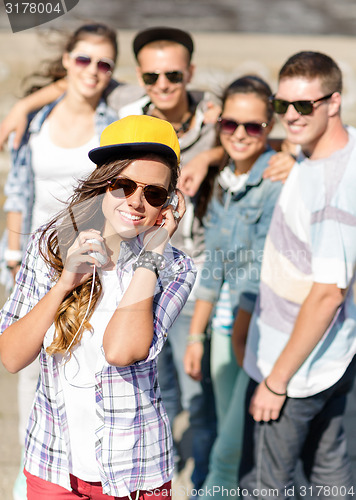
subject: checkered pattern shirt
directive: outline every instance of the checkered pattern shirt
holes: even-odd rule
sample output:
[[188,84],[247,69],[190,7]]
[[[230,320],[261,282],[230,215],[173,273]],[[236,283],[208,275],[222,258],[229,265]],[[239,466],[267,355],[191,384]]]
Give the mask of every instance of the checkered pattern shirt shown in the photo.
[[[136,490],[151,490],[170,480],[173,470],[171,433],[168,419],[162,404],[157,378],[156,357],[162,348],[168,331],[186,301],[195,280],[195,271],[191,259],[173,247],[169,247],[165,254],[166,267],[160,273],[153,304],[154,336],[147,359],[126,367],[111,366],[103,359],[101,369],[97,371],[95,391],[97,423],[96,432],[96,457],[104,494],[116,496],[125,496]],[[25,469],[32,474],[70,490],[70,445],[67,419],[56,357],[48,356],[43,346],[40,353],[40,377],[27,431]],[[29,312],[50,289],[53,283],[50,270],[40,256],[38,249],[38,231],[30,240],[14,290],[1,312],[0,321],[0,332]],[[123,273],[133,274],[132,263],[142,247],[141,239],[137,238],[128,243],[122,243],[117,269],[119,283],[127,283]]]

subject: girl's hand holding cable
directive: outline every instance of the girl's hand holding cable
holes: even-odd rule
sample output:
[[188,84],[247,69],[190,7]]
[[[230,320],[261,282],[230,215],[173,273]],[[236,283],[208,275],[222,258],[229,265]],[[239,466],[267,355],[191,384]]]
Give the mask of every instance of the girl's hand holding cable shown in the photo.
[[[102,265],[98,260],[89,253],[98,252],[104,255],[104,251],[101,242],[104,243],[104,240],[99,231],[95,230],[88,230],[80,233],[74,243],[68,250],[66,257],[62,257],[65,261],[63,271],[59,279],[57,284],[68,293],[83,283],[88,279],[89,275],[93,274],[93,266],[101,267]],[[97,240],[98,244],[88,241],[93,239]]]

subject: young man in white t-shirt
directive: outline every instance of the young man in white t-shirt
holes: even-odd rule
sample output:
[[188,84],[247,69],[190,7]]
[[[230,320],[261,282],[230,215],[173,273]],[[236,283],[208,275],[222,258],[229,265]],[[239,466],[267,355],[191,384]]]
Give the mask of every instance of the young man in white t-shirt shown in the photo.
[[[337,64],[328,56],[314,52],[301,52],[289,58],[280,71],[278,91],[273,98],[274,111],[279,114],[290,142],[301,145],[302,152],[283,189],[275,209],[265,246],[261,275],[260,293],[250,325],[244,361],[244,367],[251,379],[247,397],[245,439],[239,479],[240,487],[248,490],[250,497],[269,498],[288,498],[297,495],[324,498],[351,498],[355,494],[342,423],[347,392],[351,389],[356,370],[356,307],[354,299],[356,258],[356,207],[355,198],[356,176],[356,143],[353,131],[344,127],[340,116],[342,76]],[[293,480],[298,459],[303,461],[304,472],[311,484],[296,487]]]

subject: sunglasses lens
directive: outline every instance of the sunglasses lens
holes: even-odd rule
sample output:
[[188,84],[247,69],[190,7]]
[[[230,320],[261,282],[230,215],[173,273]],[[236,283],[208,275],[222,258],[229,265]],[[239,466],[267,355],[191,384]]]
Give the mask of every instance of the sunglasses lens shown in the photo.
[[249,136],[256,137],[260,136],[262,135],[263,127],[261,124],[255,123],[245,123],[244,125],[246,132]]
[[150,185],[146,185],[144,189],[144,194],[145,198],[150,205],[154,207],[158,207],[163,205],[166,201],[168,196],[168,192],[162,187]]
[[[165,73],[166,78],[172,83],[182,83],[184,77],[183,72],[179,71],[171,71]],[[142,78],[145,84],[148,85],[154,85],[157,81],[159,77],[160,73],[142,73]]]
[[[136,182],[130,179],[126,178],[118,178],[110,183],[109,189],[115,197],[120,198],[128,197],[133,194],[136,190],[138,186]],[[144,196],[146,200],[151,206],[156,207],[162,206],[166,202],[168,195],[168,191],[162,187],[158,186],[150,185],[146,185],[143,190]]]
[[299,101],[291,102],[279,99],[272,99],[272,105],[275,113],[280,114],[285,114],[290,104],[292,104],[297,112],[302,115],[307,115],[312,113],[313,109],[313,103],[310,101]]
[[220,132],[224,134],[227,134],[232,135],[235,131],[238,126],[238,123],[232,120],[230,120],[222,118],[219,122]]
[[312,113],[313,109],[313,103],[310,101],[296,101],[294,104],[294,106],[297,112],[302,115],[308,115]]
[[172,83],[182,83],[183,79],[183,75],[184,76],[182,71],[171,71],[165,73],[166,78]]
[[117,179],[116,179],[111,183],[109,187],[110,191],[112,191],[113,196],[120,198],[127,197],[134,193],[134,192],[137,188],[137,184],[132,180],[124,178],[119,178]]
[[152,85],[156,83],[158,79],[159,75],[158,73],[143,73],[142,76],[143,82],[144,80],[145,85]]
[[272,106],[275,113],[280,114],[285,114],[288,108],[289,104],[289,102],[284,100],[278,99],[273,99],[272,102]]
[[99,60],[97,63],[97,66],[98,70],[104,73],[106,73],[111,72],[113,68],[112,64],[108,62],[103,60]]
[[88,56],[84,56],[80,55],[75,57],[75,61],[78,66],[84,67],[89,66],[91,62],[91,58]]

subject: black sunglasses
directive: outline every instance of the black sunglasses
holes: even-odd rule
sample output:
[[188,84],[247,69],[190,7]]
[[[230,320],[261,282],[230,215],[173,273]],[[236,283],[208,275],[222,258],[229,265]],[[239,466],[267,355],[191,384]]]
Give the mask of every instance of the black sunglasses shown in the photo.
[[184,75],[182,71],[176,70],[178,71],[170,71],[161,73],[159,72],[148,72],[142,73],[142,78],[146,86],[147,85],[154,85],[157,81],[160,75],[164,73],[165,76],[169,81],[170,82],[175,84],[182,83],[184,78]]
[[[99,71],[106,74],[113,71],[115,65],[114,61],[108,58],[102,58],[100,59],[95,61],[97,66],[98,71]],[[71,58],[74,59],[76,65],[81,67],[84,68],[90,65],[92,61],[92,59],[90,56],[82,54],[70,54]]]
[[252,137],[260,137],[263,133],[263,129],[267,127],[269,123],[263,122],[264,123],[244,122],[246,123],[239,122],[229,119],[220,117],[218,120],[218,126],[220,133],[230,135],[234,134],[237,128],[241,125],[244,127],[247,134]]
[[275,113],[280,114],[285,114],[289,106],[293,105],[296,111],[301,115],[308,115],[312,113],[314,108],[315,103],[329,99],[334,93],[333,91],[332,93],[315,100],[308,100],[288,101],[280,99],[276,99],[273,95],[270,99],[273,108]]
[[128,178],[123,177],[119,177],[112,181],[108,181],[109,183],[109,189],[115,197],[120,198],[129,197],[136,191],[139,186],[143,186],[143,193],[146,200],[151,206],[155,207],[159,207],[163,205],[167,201],[168,197],[168,191],[164,188],[160,186],[152,185],[146,185]]

